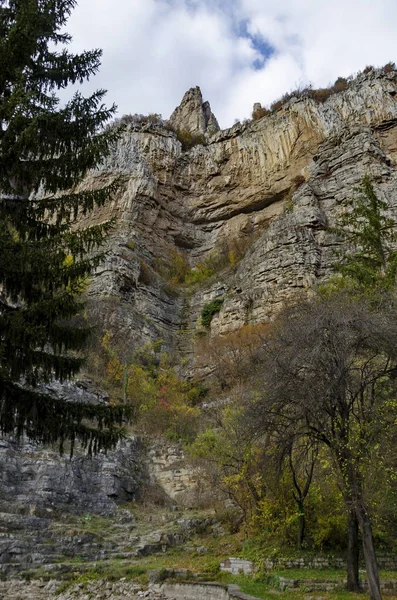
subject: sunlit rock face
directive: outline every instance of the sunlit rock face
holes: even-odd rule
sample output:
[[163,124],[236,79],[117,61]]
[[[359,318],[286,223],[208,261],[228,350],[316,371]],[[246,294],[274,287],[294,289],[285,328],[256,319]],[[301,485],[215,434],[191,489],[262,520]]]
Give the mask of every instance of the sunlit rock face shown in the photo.
[[[102,185],[120,176],[121,183],[118,193],[100,210],[90,217],[90,222],[115,217],[116,226],[109,240],[109,256],[93,278],[89,293],[90,312],[94,321],[109,329],[125,355],[149,340],[162,339],[169,350],[192,358],[193,346],[192,340],[203,305],[214,297],[224,298],[221,310],[212,320],[209,336],[224,335],[245,325],[270,321],[284,303],[329,277],[335,257],[334,250],[336,240],[328,229],[364,175],[371,175],[377,190],[394,211],[396,203],[397,111],[397,72],[385,73],[379,70],[364,74],[349,83],[347,89],[320,103],[312,99],[293,97],[281,109],[260,119],[218,131],[208,104],[204,102],[199,87],[189,90],[171,117],[172,127],[205,134],[207,142],[184,152],[174,132],[161,122],[141,121],[127,125],[113,151],[100,168],[85,181],[84,186]],[[218,260],[215,276],[185,293],[181,287],[170,285],[165,276],[179,255],[193,267],[214,255],[219,258],[223,253],[224,260]]]
[[184,130],[194,134],[206,134],[211,135],[219,131],[220,128],[216,118],[212,112],[208,101],[203,102],[202,94],[199,87],[195,87],[186,92],[180,104],[173,112],[169,120],[170,125],[177,130]]
[[[397,216],[397,74],[372,71],[349,83],[348,88],[320,104],[309,98],[292,98],[281,109],[262,118],[220,131],[208,103],[204,102],[199,88],[190,89],[170,119],[172,127],[156,118],[130,120],[111,153],[81,185],[86,188],[101,187],[118,179],[119,189],[102,208],[80,219],[79,227],[114,219],[114,226],[107,242],[107,257],[91,279],[88,294],[88,317],[96,327],[95,341],[107,328],[122,361],[130,359],[136,348],[159,339],[183,374],[205,377],[210,371],[205,351],[198,362],[198,339],[223,338],[245,326],[270,322],[284,304],[292,302],[300,294],[310,294],[312,289],[331,275],[338,241],[331,228],[365,174],[371,175],[378,195],[389,204],[391,216]],[[30,517],[50,521],[56,512],[113,513],[119,504],[139,498],[148,484],[161,492],[168,503],[192,504],[205,500],[206,489],[202,489],[199,473],[191,468],[176,446],[154,446],[145,454],[136,438],[128,438],[113,452],[90,459],[77,452],[72,461],[52,451],[27,444],[19,446],[11,441],[1,442],[0,513],[19,512],[12,528],[3,514],[4,530],[29,528]],[[209,265],[215,274],[189,287],[174,277],[180,269]],[[67,400],[103,401],[86,387],[73,384],[68,393],[65,385],[58,392]],[[31,546],[19,547],[19,533],[13,542],[4,541],[0,553],[6,557],[2,562],[12,562],[15,553],[31,554]],[[206,330],[200,324],[202,308],[216,298],[223,302]],[[204,142],[184,151],[174,129],[201,135]],[[31,521],[34,532],[43,527],[42,521]]]

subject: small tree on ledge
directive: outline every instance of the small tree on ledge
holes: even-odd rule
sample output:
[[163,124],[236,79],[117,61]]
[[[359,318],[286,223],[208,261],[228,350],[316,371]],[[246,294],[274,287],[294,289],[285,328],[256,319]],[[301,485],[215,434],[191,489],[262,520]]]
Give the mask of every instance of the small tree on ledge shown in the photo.
[[343,215],[339,221],[339,232],[343,235],[352,249],[342,256],[339,264],[335,265],[335,270],[347,278],[358,290],[367,294],[383,292],[391,289],[395,283],[397,271],[397,241],[396,224],[394,220],[387,216],[388,204],[377,197],[369,175],[366,175],[357,189],[358,194],[348,202],[349,212]]

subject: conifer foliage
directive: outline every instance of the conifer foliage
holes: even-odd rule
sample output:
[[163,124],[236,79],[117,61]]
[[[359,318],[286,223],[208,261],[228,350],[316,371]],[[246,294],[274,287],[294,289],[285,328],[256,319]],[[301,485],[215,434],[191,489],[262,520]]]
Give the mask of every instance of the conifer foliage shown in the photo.
[[343,235],[350,247],[350,251],[341,256],[339,264],[335,266],[335,270],[340,272],[344,276],[359,290],[367,294],[376,291],[380,293],[391,289],[395,283],[397,271],[397,253],[395,249],[397,240],[395,221],[388,214],[388,204],[379,198],[374,189],[370,177],[366,175],[356,190],[356,194],[348,203],[348,210],[339,220],[339,233]]
[[100,89],[87,98],[78,92],[62,107],[57,94],[69,84],[82,83],[99,69],[101,50],[94,50],[72,55],[65,46],[72,38],[62,29],[76,4],[76,0],[0,0],[0,429],[2,433],[28,437],[44,443],[78,439],[91,450],[112,447],[120,435],[121,408],[63,401],[47,391],[45,384],[55,378],[63,382],[76,374],[83,362],[79,352],[90,331],[82,317],[76,317],[83,309],[81,294],[86,278],[102,258],[98,248],[109,228],[109,224],[79,229],[71,227],[77,217],[105,201],[118,183],[97,191],[79,191],[78,183],[87,170],[95,166],[108,150],[114,134],[102,126],[114,113],[116,107],[106,108],[103,102],[105,91]]

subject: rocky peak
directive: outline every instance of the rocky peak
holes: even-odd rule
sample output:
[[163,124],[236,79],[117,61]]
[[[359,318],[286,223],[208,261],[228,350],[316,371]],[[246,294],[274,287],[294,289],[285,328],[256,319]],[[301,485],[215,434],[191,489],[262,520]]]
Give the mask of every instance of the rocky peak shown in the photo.
[[197,86],[188,90],[184,95],[180,104],[173,112],[169,120],[170,124],[176,129],[182,129],[194,134],[211,135],[219,131],[220,128],[216,118],[212,112],[208,101],[203,102],[201,88]]

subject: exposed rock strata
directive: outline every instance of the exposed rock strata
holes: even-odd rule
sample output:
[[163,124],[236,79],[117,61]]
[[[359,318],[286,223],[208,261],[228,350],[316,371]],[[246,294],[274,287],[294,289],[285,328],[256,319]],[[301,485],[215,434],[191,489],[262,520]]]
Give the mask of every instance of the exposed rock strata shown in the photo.
[[170,125],[177,130],[185,130],[193,134],[207,134],[211,135],[219,131],[220,128],[216,118],[212,112],[208,101],[203,102],[202,93],[198,86],[187,91],[184,96],[180,105],[173,112],[169,120]]
[[160,442],[152,446],[148,454],[148,470],[154,484],[165,493],[169,501],[173,502],[177,505],[188,507],[196,507],[208,504],[210,499],[214,500],[214,490],[210,490],[203,479],[203,475],[198,468],[194,468],[189,464],[181,447],[177,444],[172,445]]
[[[116,216],[117,227],[109,243],[109,258],[97,274],[90,291],[92,317],[109,329],[125,354],[148,340],[163,339],[169,351],[192,352],[191,333],[195,330],[202,305],[223,287],[226,300],[219,314],[212,320],[211,335],[233,331],[247,323],[254,324],[271,319],[282,304],[300,290],[306,290],[329,275],[335,241],[327,231],[328,225],[365,173],[374,176],[376,187],[393,207],[395,201],[394,184],[397,153],[397,95],[396,74],[376,71],[359,77],[350,83],[346,91],[334,95],[321,104],[307,98],[293,98],[277,112],[250,123],[240,124],[210,136],[206,145],[199,145],[184,153],[174,134],[158,124],[140,122],[127,127],[112,154],[85,185],[99,185],[120,175],[124,184],[110,203],[95,215],[96,220]],[[175,290],[161,276],[180,251],[192,267],[213,252],[224,252],[234,242],[244,249],[244,256],[236,269],[219,270],[218,276],[192,295]],[[195,89],[189,91],[174,115],[183,115],[187,103],[201,103],[201,93]]]
[[151,591],[143,591],[139,585],[124,579],[116,582],[112,582],[104,580],[96,580],[90,581],[86,584],[81,583],[71,585],[64,591],[60,591],[64,585],[64,582],[55,580],[45,581],[32,581],[28,582],[16,579],[4,582],[0,582],[0,598],[7,598],[7,600],[54,600],[54,598],[61,600],[127,600],[125,599],[136,600],[144,598],[148,600],[166,600],[166,596],[160,592]]
[[14,510],[20,510],[22,514],[31,514],[48,515],[66,511],[74,513],[113,513],[119,503],[135,500],[139,497],[139,491],[142,486],[142,459],[137,440],[127,440],[120,443],[117,450],[92,457],[75,455],[72,459],[68,457],[60,457],[56,450],[42,449],[30,443],[19,444],[9,441],[0,441],[0,469],[1,473],[0,506],[7,511],[7,506],[13,505]]
[[[165,348],[194,361],[194,338],[203,305],[215,298],[224,298],[220,312],[214,315],[208,336],[224,335],[246,325],[270,321],[282,305],[330,276],[338,241],[328,229],[364,175],[371,174],[378,194],[388,202],[392,216],[397,214],[397,73],[371,72],[350,83],[348,89],[319,104],[310,99],[293,98],[275,114],[207,136],[207,143],[184,152],[174,133],[155,121],[133,123],[127,126],[110,157],[82,183],[85,187],[101,186],[119,177],[120,189],[106,205],[86,218],[92,223],[114,218],[116,224],[108,243],[108,257],[93,278],[89,293],[89,316],[99,329],[108,328],[124,360],[129,359],[135,348],[155,339],[163,339]],[[111,512],[119,501],[136,498],[144,475],[136,463],[142,464],[136,444],[132,439],[106,457],[59,459],[53,453],[26,445],[18,449],[11,443],[3,443],[0,458],[2,472],[1,503],[12,503],[22,513],[26,507],[45,520],[54,508],[79,512]],[[172,501],[190,503],[192,478],[177,453],[154,451],[151,475]],[[215,251],[225,259],[213,278],[188,291],[171,285],[164,276],[179,252],[192,267]],[[200,117],[195,124],[183,122],[183,106],[174,114],[189,130],[210,133],[211,116],[196,89],[194,93]],[[230,248],[240,250],[239,261],[228,265]],[[1,545],[5,553],[19,549],[17,536],[14,546]],[[20,549],[27,553],[31,546]]]

